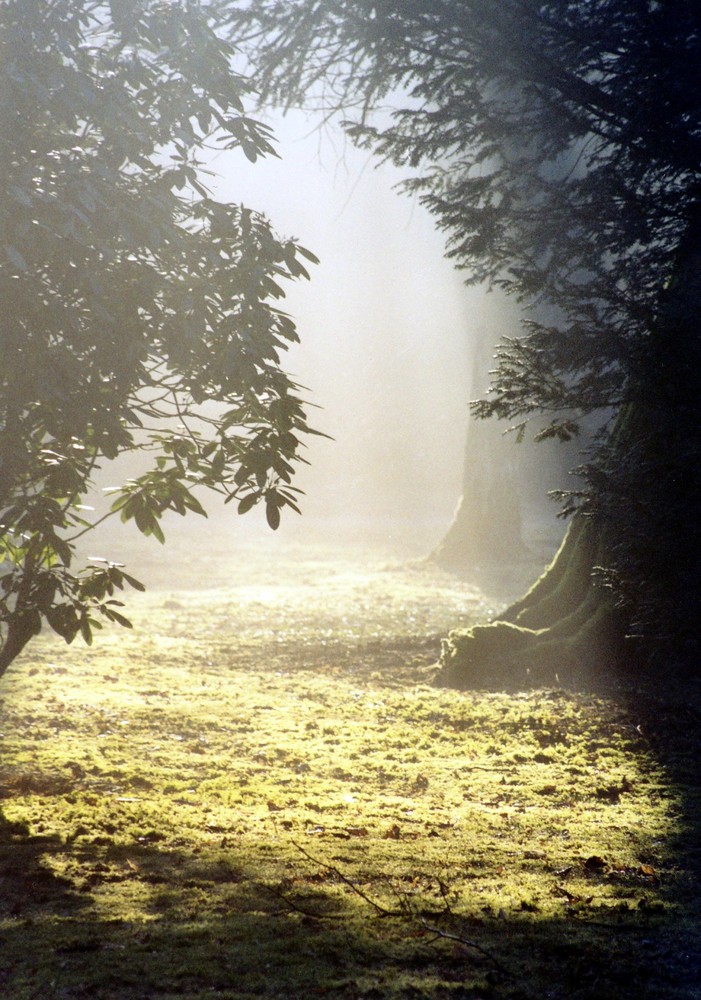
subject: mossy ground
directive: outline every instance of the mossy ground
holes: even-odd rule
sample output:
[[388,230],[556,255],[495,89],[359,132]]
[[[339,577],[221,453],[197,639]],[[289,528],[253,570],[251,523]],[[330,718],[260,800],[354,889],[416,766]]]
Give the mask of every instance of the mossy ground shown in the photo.
[[229,586],[200,592],[157,590],[131,602],[136,630],[104,633],[91,650],[41,637],[8,673],[1,689],[3,820],[0,824],[0,995],[17,1000],[57,997],[114,1000],[275,997],[404,998],[637,998],[699,998],[701,987],[694,839],[699,812],[698,716],[684,708],[561,691],[463,693],[431,687],[431,667],[447,629],[476,620],[488,609],[480,592],[434,570],[323,560],[307,553],[304,560],[238,565],[228,574]]

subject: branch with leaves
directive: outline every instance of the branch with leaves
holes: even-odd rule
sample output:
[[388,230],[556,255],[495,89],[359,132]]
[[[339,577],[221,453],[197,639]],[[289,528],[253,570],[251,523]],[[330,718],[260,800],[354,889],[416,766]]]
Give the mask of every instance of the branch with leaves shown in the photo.
[[[316,256],[294,241],[277,236],[267,219],[246,206],[218,202],[207,189],[204,149],[241,153],[250,161],[277,154],[270,127],[245,112],[251,84],[234,69],[236,48],[225,39],[216,5],[164,4],[156,0],[55,0],[9,0],[0,7],[0,76],[4,97],[0,115],[0,489],[0,674],[45,622],[68,642],[78,634],[89,642],[101,619],[128,626],[114,592],[139,583],[112,563],[75,568],[75,542],[111,515],[134,524],[143,535],[165,540],[160,523],[165,512],[206,514],[199,495],[209,490],[237,503],[241,513],[261,503],[274,529],[284,508],[299,511],[299,491],[291,483],[310,429],[300,389],[281,368],[282,354],[298,337],[293,321],[278,307],[287,281],[307,278]],[[87,499],[98,471],[115,457],[146,455],[152,467],[113,492],[111,510],[90,520]]]

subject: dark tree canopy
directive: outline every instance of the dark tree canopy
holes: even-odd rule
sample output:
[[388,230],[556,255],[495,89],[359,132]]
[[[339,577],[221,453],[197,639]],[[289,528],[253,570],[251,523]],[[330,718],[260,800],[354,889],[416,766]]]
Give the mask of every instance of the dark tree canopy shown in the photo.
[[219,203],[209,193],[200,161],[205,147],[240,150],[250,161],[274,153],[269,130],[243,110],[249,84],[233,71],[234,52],[211,5],[149,0],[6,0],[0,7],[0,232],[0,673],[45,621],[69,642],[79,631],[88,642],[101,616],[127,625],[113,593],[135,580],[109,562],[74,570],[74,541],[92,526],[81,502],[102,462],[135,451],[151,456],[148,471],[114,491],[112,511],[162,541],[160,518],[165,511],[205,513],[194,489],[205,486],[236,502],[242,513],[261,500],[274,529],[285,505],[296,509],[296,490],[290,483],[302,436],[309,431],[298,389],[280,368],[281,352],[298,338],[292,321],[276,304],[283,294],[280,280],[307,276],[303,261],[314,256],[289,240],[278,238],[265,218],[243,206]]
[[222,3],[237,37],[246,39],[263,96],[290,105],[302,102],[343,118],[353,140],[407,170],[406,190],[419,196],[446,235],[447,252],[470,281],[498,285],[522,302],[526,317],[521,335],[502,342],[487,397],[473,405],[477,415],[507,418],[519,432],[534,417],[536,437],[572,437],[583,414],[608,410],[613,416],[585,467],[585,489],[562,499],[596,521],[606,539],[604,563],[594,568],[601,585],[612,590],[632,633],[666,641],[673,631],[696,641],[699,610],[697,507],[700,487],[698,371],[701,360],[696,315],[699,300],[701,155],[701,12],[696,4],[655,0],[502,0],[301,0]]
[[[641,352],[658,310],[661,288],[671,279],[701,178],[701,109],[698,66],[701,53],[701,19],[692,5],[610,0],[570,3],[421,0],[407,3],[310,0],[294,4],[258,1],[247,5],[233,4],[233,15],[259,25],[260,81],[265,95],[287,103],[306,101],[344,112],[350,134],[363,145],[414,173],[404,187],[418,194],[446,232],[448,253],[474,282],[497,282],[530,304],[550,307],[552,323],[536,325],[503,353],[493,401],[479,409],[511,418],[560,408],[564,402],[581,410],[620,405],[634,394],[632,359]],[[380,126],[369,124],[374,109],[395,108]]]

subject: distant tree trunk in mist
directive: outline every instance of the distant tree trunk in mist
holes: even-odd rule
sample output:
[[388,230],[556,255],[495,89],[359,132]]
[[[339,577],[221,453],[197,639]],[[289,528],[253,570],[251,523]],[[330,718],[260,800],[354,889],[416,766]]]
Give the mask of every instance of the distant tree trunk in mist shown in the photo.
[[[503,434],[506,428],[495,421],[482,421],[469,417],[468,421],[464,457],[462,493],[451,524],[445,536],[430,556],[433,560],[449,570],[463,570],[484,564],[524,558],[527,553],[522,536],[522,516],[518,489],[519,455],[512,436]],[[495,343],[499,338],[491,328],[477,332],[470,394],[480,393],[488,378]]]
[[528,553],[522,537],[522,514],[519,496],[519,463],[513,438],[501,436],[503,429],[495,422],[486,422],[469,419],[464,459],[463,491],[451,524],[445,536],[433,552],[431,558],[445,568],[453,570],[464,569],[487,562],[498,562],[523,558]]
[[[468,571],[476,566],[504,564],[533,559],[535,554],[528,546],[527,508],[535,504],[540,509],[542,524],[547,526],[551,554],[564,531],[555,524],[555,508],[546,495],[549,489],[563,487],[568,468],[575,464],[573,450],[557,442],[533,443],[529,438],[517,443],[506,422],[468,417],[461,496],[446,534],[429,557],[447,570]],[[478,335],[480,342],[476,347],[471,386],[471,395],[480,395],[487,385],[495,348],[503,333],[503,308],[501,304],[493,311],[497,322]],[[519,318],[508,317],[515,327]]]

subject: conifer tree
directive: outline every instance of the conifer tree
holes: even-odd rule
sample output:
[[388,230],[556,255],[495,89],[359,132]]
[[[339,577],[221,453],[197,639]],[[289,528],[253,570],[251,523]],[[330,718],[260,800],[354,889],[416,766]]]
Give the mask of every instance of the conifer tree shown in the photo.
[[288,105],[302,103],[342,117],[352,140],[406,170],[405,190],[419,197],[446,236],[447,254],[470,282],[501,288],[518,299],[526,313],[522,331],[500,343],[492,383],[473,408],[477,416],[508,419],[517,435],[534,431],[536,438],[572,439],[587,414],[609,414],[594,450],[582,460],[583,489],[561,495],[565,512],[575,516],[562,549],[538,586],[490,632],[455,633],[445,646],[444,679],[460,686],[499,669],[527,669],[542,677],[579,670],[588,659],[600,664],[654,658],[657,651],[684,662],[697,650],[700,612],[698,500],[701,491],[698,308],[701,253],[701,14],[697,5],[639,0],[301,0],[294,4],[273,0],[223,3],[237,36],[247,39],[262,94]]

